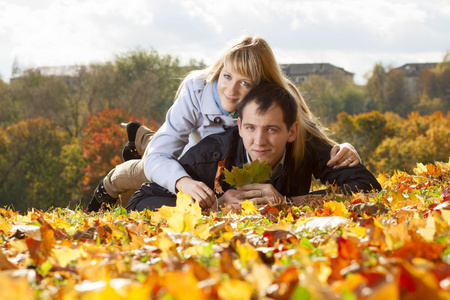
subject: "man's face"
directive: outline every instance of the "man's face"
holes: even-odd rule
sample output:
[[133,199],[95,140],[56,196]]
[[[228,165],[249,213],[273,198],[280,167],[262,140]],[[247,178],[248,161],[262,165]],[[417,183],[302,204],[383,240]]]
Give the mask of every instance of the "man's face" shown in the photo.
[[230,66],[224,65],[219,75],[218,82],[218,91],[221,103],[223,109],[229,112],[234,112],[236,109],[239,103],[248,93],[254,86],[253,81],[248,77],[242,75],[238,73]]
[[242,113],[242,120],[238,118],[239,133],[243,140],[244,145],[252,161],[257,159],[261,162],[266,161],[271,167],[275,167],[282,157],[285,149],[286,143],[294,141],[297,135],[298,127],[298,122],[294,123],[289,130],[288,130],[283,118],[283,113],[280,107],[272,105],[263,115],[257,113],[258,105],[253,101],[246,105]]

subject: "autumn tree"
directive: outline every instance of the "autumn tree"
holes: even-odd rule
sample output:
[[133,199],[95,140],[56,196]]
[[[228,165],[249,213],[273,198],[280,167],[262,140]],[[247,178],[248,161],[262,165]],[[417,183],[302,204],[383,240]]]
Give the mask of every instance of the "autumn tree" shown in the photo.
[[331,128],[334,132],[333,138],[340,142],[349,142],[356,148],[365,165],[369,167],[373,170],[374,165],[371,160],[371,156],[378,146],[385,138],[394,134],[395,130],[389,123],[386,118],[386,116],[376,111],[371,111],[373,112],[360,114],[352,116],[345,113],[339,113],[337,122],[331,124]]
[[441,112],[436,112],[431,115],[421,116],[416,112],[412,112],[407,119],[397,123],[398,125],[395,136],[387,137],[378,147],[374,153],[372,161],[379,172],[391,172],[395,169],[410,171],[415,164],[420,162],[425,164],[437,161],[448,161],[450,154],[450,119]]
[[13,102],[12,99],[9,85],[4,82],[3,82],[0,77],[0,108],[1,106],[0,113],[0,125],[7,125],[15,121],[17,117],[18,113],[18,111]]
[[47,209],[52,206],[61,206],[66,207],[75,205],[78,199],[78,183],[82,178],[84,163],[81,157],[81,148],[76,140],[71,140],[69,135],[52,121],[44,118],[37,118],[19,122],[0,130],[1,149],[0,156],[0,167],[2,171],[0,175],[0,206],[12,205],[18,210],[24,211],[29,208]]
[[383,111],[390,111],[398,114],[403,117],[406,117],[407,113],[411,111],[412,103],[412,95],[408,95],[405,79],[405,73],[400,70],[391,70],[386,77],[386,81],[384,89],[385,100],[383,108]]
[[84,68],[80,68],[79,74],[75,77],[45,76],[29,71],[18,80],[15,80],[11,86],[12,96],[15,103],[19,106],[20,116],[20,120],[30,119],[40,117],[46,118],[52,120],[62,128],[72,137],[78,137],[83,126],[84,96]]
[[367,76],[366,91],[369,102],[368,106],[369,110],[376,110],[384,112],[385,107],[385,97],[384,90],[386,79],[387,73],[385,67],[381,63],[377,63],[372,70]]
[[147,119],[143,117],[138,118],[125,112],[120,109],[105,109],[105,110],[90,117],[84,131],[84,138],[82,142],[83,152],[83,157],[87,164],[83,171],[84,177],[81,187],[84,198],[91,196],[92,192],[100,180],[113,168],[117,165],[123,162],[121,157],[123,148],[127,141],[127,134],[125,129],[120,127],[120,123],[134,120],[143,124],[154,131],[161,125],[153,119]]

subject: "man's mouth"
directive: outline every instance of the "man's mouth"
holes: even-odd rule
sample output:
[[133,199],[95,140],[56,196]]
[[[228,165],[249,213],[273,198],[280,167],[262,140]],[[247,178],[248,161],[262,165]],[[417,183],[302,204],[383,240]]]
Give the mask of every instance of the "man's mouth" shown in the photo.
[[261,156],[266,154],[270,151],[268,150],[260,149],[262,150],[253,150],[253,152],[259,156]]

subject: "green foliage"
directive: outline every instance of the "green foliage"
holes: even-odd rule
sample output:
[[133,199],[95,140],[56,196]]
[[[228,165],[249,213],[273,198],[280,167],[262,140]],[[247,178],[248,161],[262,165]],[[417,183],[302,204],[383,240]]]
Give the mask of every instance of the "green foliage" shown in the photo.
[[386,80],[386,84],[384,88],[385,92],[385,98],[384,111],[391,111],[398,114],[404,118],[410,110],[412,106],[411,99],[407,94],[406,83],[406,77],[404,72],[400,70],[392,70],[387,76]]
[[338,121],[331,126],[332,129],[335,133],[334,138],[338,141],[343,141],[351,143],[356,148],[365,164],[367,164],[368,160],[372,155],[372,154],[385,137],[393,135],[393,129],[389,127],[385,115],[375,111],[352,116],[351,116],[346,113],[340,113],[338,116]]
[[78,194],[77,182],[81,180],[84,163],[81,157],[81,150],[77,145],[76,141],[72,141],[68,135],[51,121],[43,118],[38,118],[20,122],[0,131],[2,146],[0,157],[0,168],[2,172],[0,176],[0,206],[7,206],[12,205],[18,210],[25,210],[31,207],[45,209],[52,206],[69,206],[77,200]]
[[14,121],[17,116],[18,112],[12,100],[11,93],[9,85],[8,85],[0,79],[0,108],[1,106],[0,113],[0,125],[5,125],[5,126],[10,124]]
[[270,180],[269,176],[272,171],[271,167],[267,163],[266,161],[262,162],[262,163],[257,160],[250,163],[244,164],[242,168],[233,167],[231,171],[224,169],[225,182],[226,182],[232,186],[239,187],[249,184],[256,183],[261,183],[267,180]]
[[375,110],[384,111],[385,102],[384,89],[385,84],[387,75],[386,70],[381,63],[377,63],[369,74],[367,82],[365,87],[367,95],[369,99],[369,103],[370,108]]
[[172,105],[175,94],[183,76],[189,71],[203,67],[203,63],[197,63],[193,59],[188,66],[181,67],[178,58],[174,58],[169,55],[159,55],[157,51],[153,49],[147,51],[139,48],[121,55],[117,55],[115,60],[116,72],[116,86],[121,86],[125,93],[121,93],[122,97],[126,97],[129,101],[126,103],[132,102],[139,98],[146,98],[152,102],[143,102],[134,109],[128,111],[126,105],[122,108],[129,113],[138,115],[137,112],[142,112],[143,107],[146,116],[152,116],[158,121],[163,122],[167,109]]
[[306,82],[302,83],[300,87],[307,99],[312,112],[321,119],[322,123],[327,124],[336,121],[336,116],[341,112],[346,112],[352,114],[364,112],[366,107],[366,103],[363,89],[357,86],[352,82],[347,80],[341,76],[337,75],[329,79],[316,75],[312,75]]

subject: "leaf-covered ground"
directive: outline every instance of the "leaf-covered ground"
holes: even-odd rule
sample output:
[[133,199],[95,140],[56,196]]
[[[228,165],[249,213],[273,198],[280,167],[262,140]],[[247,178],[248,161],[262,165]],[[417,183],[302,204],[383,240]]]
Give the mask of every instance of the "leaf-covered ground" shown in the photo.
[[392,177],[378,176],[384,191],[369,195],[358,194],[346,197],[332,194],[320,197],[307,197],[303,207],[291,207],[283,205],[256,207],[246,201],[241,212],[223,211],[202,215],[200,208],[185,195],[179,193],[177,208],[163,208],[158,212],[128,213],[122,208],[97,214],[87,214],[80,210],[55,209],[47,212],[33,210],[24,215],[7,208],[0,208],[0,299],[275,299],[450,299],[450,209],[450,163],[437,163],[426,166],[419,164],[414,175],[397,172]]

